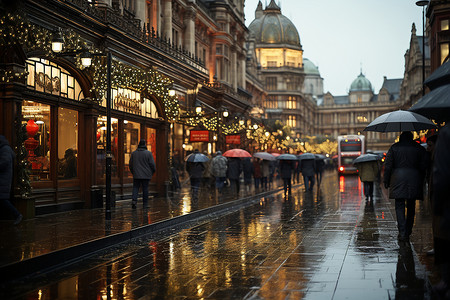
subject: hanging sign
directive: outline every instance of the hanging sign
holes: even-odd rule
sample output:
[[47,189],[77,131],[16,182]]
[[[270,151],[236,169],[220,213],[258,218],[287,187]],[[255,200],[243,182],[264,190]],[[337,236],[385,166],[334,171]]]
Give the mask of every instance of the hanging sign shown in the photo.
[[226,138],[226,143],[229,144],[239,144],[241,143],[241,139],[240,135],[227,135]]
[[190,133],[190,142],[209,142],[209,131],[207,130],[191,130]]

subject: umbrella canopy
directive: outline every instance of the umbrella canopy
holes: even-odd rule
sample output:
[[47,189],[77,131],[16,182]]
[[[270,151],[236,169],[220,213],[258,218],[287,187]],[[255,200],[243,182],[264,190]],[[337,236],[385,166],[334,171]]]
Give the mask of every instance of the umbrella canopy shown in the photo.
[[227,150],[223,155],[223,156],[228,157],[252,157],[250,153],[242,149],[229,149],[231,150]]
[[356,158],[353,162],[353,164],[363,163],[365,162],[376,161],[380,160],[380,157],[378,155],[374,154],[363,154]]
[[398,110],[384,114],[378,117],[367,126],[363,131],[390,132],[417,131],[436,128],[436,125],[431,121],[425,117],[416,113],[409,111]]
[[450,84],[446,84],[435,89],[430,92],[422,97],[419,101],[408,110],[414,112],[438,121],[446,121],[450,120]]
[[278,156],[275,158],[278,160],[298,160],[296,155],[290,154],[282,154]]
[[206,155],[196,152],[198,153],[193,153],[189,155],[185,158],[185,161],[190,162],[205,162],[209,161],[209,159]]
[[256,152],[258,153],[254,153],[253,156],[264,160],[268,160],[271,161],[276,160],[275,156],[269,153],[265,152]]
[[321,154],[313,154],[315,155],[315,159],[318,160],[325,160],[326,158],[327,157]]
[[269,153],[276,157],[281,155],[280,154],[280,153]]
[[300,155],[299,158],[300,160],[315,159],[316,159],[316,156],[312,153],[304,153]]

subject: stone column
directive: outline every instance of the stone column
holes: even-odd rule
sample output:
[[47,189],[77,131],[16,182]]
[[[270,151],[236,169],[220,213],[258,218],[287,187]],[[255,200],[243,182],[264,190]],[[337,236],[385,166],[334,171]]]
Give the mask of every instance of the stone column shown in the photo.
[[164,0],[163,7],[163,18],[162,35],[169,39],[173,44],[174,40],[173,42],[172,29],[172,0]]
[[231,53],[231,74],[232,78],[230,78],[230,82],[231,82],[234,89],[237,90],[238,75],[237,70],[237,55],[236,50],[233,46],[231,49],[230,47]]
[[184,46],[187,51],[191,53],[194,53],[195,47],[195,23],[196,11],[191,7],[189,8],[188,8],[185,14],[185,18],[184,25],[186,26],[185,30],[184,41]]
[[136,18],[140,20],[141,22],[140,26],[143,27],[146,22],[146,1],[144,0],[139,0],[135,2],[136,6]]

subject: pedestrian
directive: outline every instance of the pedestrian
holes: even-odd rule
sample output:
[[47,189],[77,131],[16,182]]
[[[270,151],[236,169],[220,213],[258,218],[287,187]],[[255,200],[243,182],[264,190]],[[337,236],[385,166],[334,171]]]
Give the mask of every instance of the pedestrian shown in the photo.
[[251,159],[252,158],[247,157],[242,159],[242,164],[244,179],[244,185],[247,192],[251,191],[250,190],[250,186],[252,181],[253,168],[253,165]]
[[314,186],[315,180],[314,181],[316,170],[316,166],[315,159],[303,159],[299,161],[300,165],[300,169],[302,173],[304,181],[305,189],[305,191],[312,191]]
[[444,299],[450,299],[450,210],[450,186],[449,182],[450,174],[450,158],[449,154],[450,144],[450,126],[448,123],[440,131],[435,147],[434,156],[434,161],[432,175],[432,187],[433,221],[437,226],[433,228],[434,240],[434,246],[435,264],[439,266],[441,271],[441,281],[432,288]]
[[140,189],[142,186],[143,200],[143,207],[146,208],[148,204],[148,189],[149,183],[152,177],[156,170],[154,159],[152,154],[147,148],[145,139],[141,139],[136,150],[132,152],[129,162],[129,169],[133,176],[132,206],[133,210],[136,208],[138,195]]
[[228,163],[227,158],[223,156],[221,151],[217,151],[216,156],[212,159],[211,164],[211,170],[212,174],[215,178],[215,185],[220,195],[221,194],[222,194],[226,179]]
[[356,168],[357,168],[360,179],[363,183],[364,187],[364,192],[365,200],[368,201],[373,201],[374,182],[377,178],[379,170],[378,165],[378,161],[374,160],[372,161],[368,161],[355,164]]
[[262,176],[261,161],[259,158],[254,158],[253,165],[253,174],[255,191],[258,190],[261,183]]
[[297,161],[296,164],[294,172],[294,179],[295,179],[297,184],[301,183],[300,182],[300,172],[301,174],[300,165],[301,167],[300,161]]
[[240,186],[240,175],[242,171],[242,166],[240,158],[232,157],[228,159],[228,163],[227,176],[230,182],[231,190],[236,192],[236,195],[239,196]]
[[14,219],[14,226],[20,223],[23,217],[21,213],[14,207],[10,201],[12,180],[13,176],[13,164],[15,156],[14,152],[11,148],[9,144],[7,139],[2,135],[0,135],[0,195],[1,211],[7,213],[9,218],[11,215]]
[[283,181],[284,191],[285,197],[288,193],[291,194],[292,188],[292,184],[291,179],[293,171],[295,166],[295,162],[290,160],[280,160],[279,163],[279,174]]
[[[201,162],[186,161],[186,171],[188,172],[190,180],[192,200],[196,201],[197,199],[198,201],[198,195],[205,168],[204,164]],[[195,149],[193,154],[195,154],[199,153],[199,149]]]
[[[409,241],[409,236],[411,235],[414,222],[415,210],[415,203],[416,199],[423,200],[423,182],[427,165],[426,153],[425,149],[413,140],[413,134],[410,132],[403,132],[400,136],[399,141],[391,146],[386,156],[384,175],[384,184],[385,188],[389,188],[389,198],[395,199],[395,207],[397,219],[397,224],[399,232],[398,237],[400,241]],[[406,215],[405,212],[405,205],[406,207]]]
[[320,186],[322,179],[325,163],[323,158],[317,158],[315,159],[316,167],[316,173],[317,185]]
[[262,188],[265,190],[269,189],[268,188],[268,182],[270,178],[268,177],[271,175],[270,168],[271,168],[270,164],[271,162],[267,160],[262,160],[261,166],[262,174]]
[[206,162],[204,162],[205,170],[204,168],[202,182],[203,187],[207,188],[207,189],[211,188],[213,180],[213,176],[211,170],[211,162],[212,162],[211,158],[205,150],[203,154],[209,158],[210,159]]

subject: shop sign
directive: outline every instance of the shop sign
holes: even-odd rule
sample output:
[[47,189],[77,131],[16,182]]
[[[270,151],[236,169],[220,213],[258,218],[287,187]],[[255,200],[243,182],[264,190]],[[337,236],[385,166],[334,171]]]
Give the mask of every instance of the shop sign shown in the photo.
[[239,144],[241,143],[241,139],[240,135],[227,135],[226,138],[226,143],[229,144]]
[[138,99],[130,98],[129,95],[125,95],[121,93],[118,93],[114,98],[114,107],[117,109],[136,114],[140,115],[141,113],[141,101]]
[[191,130],[190,133],[190,142],[209,142],[209,131],[205,130]]

